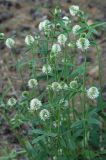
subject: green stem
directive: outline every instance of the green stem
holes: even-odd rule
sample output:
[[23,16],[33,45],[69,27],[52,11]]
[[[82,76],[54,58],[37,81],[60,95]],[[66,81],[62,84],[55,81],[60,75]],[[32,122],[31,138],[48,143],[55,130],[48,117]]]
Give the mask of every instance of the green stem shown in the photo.
[[85,92],[86,84],[86,57],[87,53],[85,50],[84,57],[84,69],[83,82],[83,120],[84,134],[84,149],[86,146],[86,137],[87,139],[86,132],[87,134],[86,129],[86,96]]
[[102,74],[101,69],[102,71],[101,61],[101,57],[100,53],[99,48],[100,47],[96,46],[97,55],[97,59],[99,68],[99,79],[100,91],[100,95],[102,98]]

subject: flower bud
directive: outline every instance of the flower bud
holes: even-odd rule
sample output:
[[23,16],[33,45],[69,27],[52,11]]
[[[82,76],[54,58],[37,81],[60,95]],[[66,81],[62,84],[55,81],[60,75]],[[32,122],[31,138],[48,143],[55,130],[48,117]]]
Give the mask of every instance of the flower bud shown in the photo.
[[59,44],[53,44],[52,48],[52,52],[58,54],[60,51],[61,53],[61,48]]
[[29,35],[28,34],[25,38],[25,42],[27,45],[31,45],[34,41],[34,40],[33,36]]
[[8,48],[13,48],[15,43],[15,42],[12,38],[8,38],[5,43]]
[[67,38],[64,34],[60,34],[58,37],[58,43],[61,43],[59,44],[64,45],[67,40]]
[[3,40],[5,35],[3,34],[5,33],[0,33],[0,40]]

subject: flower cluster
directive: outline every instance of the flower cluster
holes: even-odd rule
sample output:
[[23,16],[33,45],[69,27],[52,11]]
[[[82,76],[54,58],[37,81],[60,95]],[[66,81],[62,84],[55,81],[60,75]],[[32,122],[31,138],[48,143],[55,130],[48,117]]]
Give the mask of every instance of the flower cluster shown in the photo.
[[74,81],[71,81],[69,85],[71,89],[77,89],[78,87],[78,82],[76,80],[72,80]]
[[39,110],[42,105],[41,101],[39,99],[35,98],[30,101],[30,106],[29,110],[31,111],[35,111]]
[[99,96],[99,92],[97,88],[96,87],[92,87],[87,90],[87,95],[90,99],[94,99],[98,97]]
[[67,40],[67,38],[64,34],[60,34],[58,37],[58,43],[61,43],[59,44],[64,45]]
[[89,40],[86,38],[79,38],[81,39],[77,40],[76,44],[79,49],[83,50],[87,50],[89,48],[90,44]]
[[49,32],[50,31],[52,26],[51,22],[47,19],[41,22],[40,23],[38,29],[39,27],[39,31],[44,31],[45,33],[45,34]]
[[29,47],[32,43],[33,45],[34,40],[33,36],[29,35],[28,34],[25,38],[25,42]]
[[61,48],[59,44],[53,44],[52,49],[51,48],[52,53],[57,54],[61,52]]
[[53,71],[52,70],[51,66],[47,64],[48,65],[43,65],[42,70],[43,73],[45,74],[49,74]]
[[8,40],[7,38],[5,43],[8,48],[13,48],[15,44],[15,42],[12,38],[8,38]]
[[44,109],[40,111],[39,115],[41,119],[41,120],[45,121],[45,120],[49,119],[50,115],[50,112],[46,109]]
[[73,34],[77,35],[79,30],[82,28],[78,25],[75,25],[72,29]]
[[15,106],[17,102],[16,98],[13,98],[13,97],[9,99],[7,103],[9,107],[10,106]]
[[73,16],[77,15],[79,11],[79,6],[75,5],[73,5],[69,7],[70,14]]
[[29,89],[30,88],[35,88],[38,84],[37,80],[35,79],[30,79],[28,82]]
[[54,89],[52,90],[57,92],[61,90],[62,88],[60,84],[61,83],[55,82],[53,82],[51,86],[51,88]]

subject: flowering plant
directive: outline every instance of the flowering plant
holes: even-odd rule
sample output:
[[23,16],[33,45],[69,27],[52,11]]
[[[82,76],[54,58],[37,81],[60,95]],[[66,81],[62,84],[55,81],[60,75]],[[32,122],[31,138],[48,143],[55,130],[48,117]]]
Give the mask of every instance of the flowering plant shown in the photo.
[[[52,14],[52,20],[45,19],[44,21],[40,23],[38,27],[39,31],[39,36],[33,35],[28,35],[25,37],[26,53],[31,53],[32,57],[25,65],[29,72],[29,80],[27,83],[25,90],[23,90],[20,96],[12,97],[6,102],[4,95],[1,101],[2,111],[5,119],[7,120],[9,125],[19,142],[22,148],[22,154],[30,160],[79,160],[92,160],[97,159],[104,152],[103,139],[102,129],[104,132],[106,128],[100,128],[104,122],[106,117],[103,113],[104,107],[104,103],[102,98],[101,81],[101,67],[99,62],[99,73],[100,79],[99,83],[89,86],[87,79],[87,70],[89,65],[87,62],[87,56],[90,47],[96,48],[98,60],[100,60],[99,48],[94,39],[93,33],[95,32],[95,27],[102,25],[98,23],[89,25],[84,12],[80,10],[79,6],[74,5],[69,7],[69,11],[72,17],[76,16],[78,22],[74,26],[72,23],[72,19],[66,16],[61,18],[61,9],[56,9]],[[10,49],[15,48],[16,42],[11,38],[7,38],[5,42],[6,46]],[[76,61],[79,51],[81,52],[84,58],[83,64],[77,65]],[[27,125],[25,135],[19,131],[25,123]],[[95,127],[100,131],[100,135],[95,137],[97,139],[94,140],[95,131],[92,129]],[[18,70],[20,73],[20,66],[24,67],[22,61],[18,60]],[[10,117],[9,114],[10,111],[14,112]]]

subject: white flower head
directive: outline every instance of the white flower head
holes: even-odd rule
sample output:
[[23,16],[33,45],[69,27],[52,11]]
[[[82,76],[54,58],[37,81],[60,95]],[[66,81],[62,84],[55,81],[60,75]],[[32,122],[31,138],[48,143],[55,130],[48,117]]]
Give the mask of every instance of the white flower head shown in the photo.
[[61,82],[60,84],[62,89],[65,90],[69,89],[68,88],[68,86],[65,82]]
[[15,42],[12,38],[8,38],[5,43],[8,48],[13,48],[15,44]]
[[73,5],[69,7],[69,11],[72,16],[74,16],[78,14],[79,10],[79,6],[75,5]]
[[57,82],[53,82],[51,86],[53,90],[54,91],[58,92],[59,91],[62,89],[60,84]]
[[90,43],[88,39],[86,38],[79,38],[81,39],[77,40],[76,44],[79,49],[84,50],[88,49],[90,45]]
[[67,40],[67,38],[64,34],[60,34],[58,37],[58,43],[61,43],[59,44],[64,45]]
[[27,45],[31,45],[34,41],[34,40],[33,36],[29,35],[28,34],[25,38],[25,42]]
[[35,88],[38,84],[37,80],[35,79],[30,79],[28,82],[29,89],[30,88]]
[[40,111],[39,115],[42,121],[43,120],[44,121],[50,118],[50,112],[46,109],[44,109]]
[[50,74],[52,71],[52,70],[51,66],[47,64],[48,65],[44,65],[42,68],[42,72],[46,74]]
[[12,98],[9,99],[7,103],[9,106],[13,106],[16,105],[17,101],[16,99],[12,97]]
[[71,89],[77,89],[78,87],[78,82],[76,80],[72,80],[74,81],[71,81],[69,85]]
[[99,92],[97,88],[96,87],[92,87],[87,90],[87,95],[90,99],[94,99],[98,97],[99,96]]
[[34,111],[40,109],[40,108],[42,105],[41,101],[39,99],[35,98],[30,101],[30,106],[29,110],[32,111]]
[[71,24],[71,20],[69,20],[69,17],[65,16],[62,18],[65,25],[66,27],[70,22]]
[[79,30],[82,28],[78,25],[75,25],[72,29],[73,34],[77,35]]
[[59,104],[65,106],[63,107],[67,107],[69,104],[68,100],[65,100],[64,98],[60,100],[59,103]]
[[61,52],[61,48],[59,44],[53,44],[52,49],[51,51],[56,54],[59,54],[57,53]]
[[49,85],[45,88],[48,90],[52,90],[52,86],[50,85]]
[[50,29],[50,25],[51,27],[50,22],[49,20],[45,20],[41,22],[40,23],[38,29],[39,27],[39,31],[42,31]]

